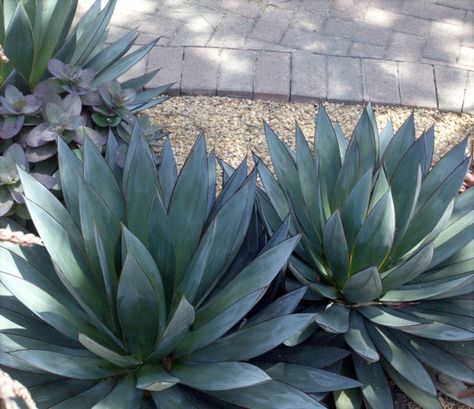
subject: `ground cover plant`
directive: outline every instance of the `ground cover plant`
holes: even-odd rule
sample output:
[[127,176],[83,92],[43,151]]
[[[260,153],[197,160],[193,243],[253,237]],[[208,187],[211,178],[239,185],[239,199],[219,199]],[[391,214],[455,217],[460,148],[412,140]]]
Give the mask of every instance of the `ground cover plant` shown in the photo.
[[260,161],[258,167],[264,189],[258,193],[259,207],[269,233],[291,213],[291,231],[303,232],[302,240],[289,260],[291,275],[286,283],[290,289],[302,284],[309,288],[305,302],[320,310],[315,320],[293,343],[303,342],[316,328],[322,328],[333,335],[332,343],[350,347],[354,353],[345,362],[343,373],[354,375],[363,385],[362,396],[355,390],[335,394],[337,408],[356,408],[362,406],[362,397],[367,407],[392,409],[393,401],[388,378],[424,409],[441,408],[435,394],[439,390],[469,405],[473,404],[466,387],[473,383],[472,351],[474,338],[472,300],[474,232],[474,192],[471,188],[458,196],[469,162],[465,156],[466,140],[455,147],[431,168],[435,133],[431,127],[416,140],[412,115],[394,135],[391,123],[379,134],[370,104],[363,114],[348,144],[339,125],[333,126],[322,107],[317,118],[314,153],[310,150],[300,129],[296,128],[296,152],[291,151],[266,124],[265,131],[276,178]]
[[[17,166],[32,173],[50,189],[60,190],[57,177],[56,141],[58,137],[74,147],[81,145],[86,135],[100,147],[105,145],[109,132],[113,132],[121,142],[115,154],[116,160],[122,167],[131,129],[139,112],[163,102],[167,98],[162,95],[168,86],[144,90],[144,86],[154,77],[158,70],[131,79],[120,84],[117,79],[148,54],[157,41],[153,41],[129,53],[138,36],[137,31],[130,31],[111,44],[106,44],[108,25],[117,0],[110,0],[101,11],[100,1],[96,1],[72,29],[71,25],[77,6],[77,1],[10,1],[2,3],[1,14],[4,30],[0,30],[0,43],[4,43],[8,63],[0,63],[0,112],[1,116],[0,141],[0,216],[7,215],[27,219],[28,215],[23,204]],[[156,144],[163,134],[148,123],[142,123],[152,144]]]
[[[345,350],[321,347],[319,363],[302,362],[303,350],[296,349],[281,359],[272,350],[306,326],[315,316],[309,312],[294,312],[306,289],[300,289],[253,309],[280,271],[298,241],[299,236],[288,236],[288,223],[283,223],[270,240],[261,242],[254,205],[256,170],[247,175],[245,164],[227,177],[222,191],[216,197],[216,166],[214,154],[207,155],[204,137],[199,138],[178,176],[169,142],[163,149],[158,171],[151,150],[138,124],[134,129],[123,172],[108,154],[104,159],[92,141],[87,138],[80,159],[59,139],[59,162],[65,205],[27,172],[19,170],[27,206],[44,247],[22,248],[5,243],[0,246],[1,314],[1,363],[12,376],[27,386],[40,408],[139,408],[143,407],[174,408],[321,408],[318,398],[333,390],[361,386],[357,382],[319,368],[333,365],[348,354]],[[107,143],[114,150],[112,136]]]

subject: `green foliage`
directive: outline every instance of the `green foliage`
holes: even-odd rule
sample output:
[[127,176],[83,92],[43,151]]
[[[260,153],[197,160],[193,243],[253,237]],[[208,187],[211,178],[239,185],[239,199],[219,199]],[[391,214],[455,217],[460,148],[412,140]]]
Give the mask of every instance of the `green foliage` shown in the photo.
[[50,59],[58,59],[74,67],[91,68],[96,74],[95,85],[115,79],[128,70],[147,54],[155,42],[152,42],[125,56],[137,38],[136,30],[128,33],[114,43],[106,45],[108,26],[116,4],[116,0],[109,0],[101,11],[101,0],[96,0],[89,10],[81,17],[76,25],[72,26],[77,7],[77,0],[50,0],[46,2],[42,0],[4,0],[0,5],[0,41],[9,60],[8,64],[0,64],[0,83],[3,89],[7,84],[13,85],[25,92],[29,92],[42,80],[48,77],[47,69]]
[[[437,388],[457,399],[465,384],[473,384],[472,349],[474,336],[472,298],[474,262],[474,189],[458,194],[470,160],[465,157],[466,140],[455,147],[432,168],[434,129],[428,129],[416,140],[412,114],[394,136],[391,123],[379,134],[372,109],[368,104],[349,142],[341,134],[340,127],[334,128],[322,106],[317,117],[314,153],[310,149],[300,129],[296,129],[296,152],[292,152],[267,125],[265,131],[276,179],[261,161],[258,166],[264,189],[258,193],[259,207],[267,229],[271,233],[287,215],[291,215],[291,233],[304,232],[301,241],[290,259],[289,268],[296,279],[311,290],[304,298],[320,307],[314,322],[353,349],[353,359],[347,359],[344,373],[354,373],[359,381],[366,385],[361,391],[367,407],[389,409],[393,407],[389,384],[384,374],[391,378],[409,397],[426,409],[441,408],[436,396]],[[360,407],[360,395],[352,391],[336,395],[337,408]],[[287,288],[297,287],[293,278],[287,278]],[[472,398],[463,401],[472,406]]]
[[[359,383],[330,371],[347,354],[346,350],[322,346],[319,360],[307,360],[319,355],[318,346],[287,348],[279,345],[305,329],[314,316],[312,310],[294,312],[306,289],[298,289],[272,301],[257,305],[281,270],[299,240],[299,236],[288,237],[288,223],[283,223],[267,243],[260,233],[255,213],[256,169],[247,176],[245,161],[235,172],[226,167],[224,187],[216,197],[216,164],[214,154],[207,155],[204,137],[198,139],[179,175],[169,141],[164,145],[158,171],[151,151],[138,123],[134,128],[122,172],[107,151],[105,160],[91,139],[85,138],[82,155],[78,157],[62,139],[58,140],[59,166],[65,206],[35,178],[18,167],[27,206],[45,247],[22,248],[5,242],[0,245],[0,330],[1,366],[28,387],[40,408],[192,408],[315,409],[323,407],[317,401],[330,391],[358,387]],[[112,135],[108,141],[109,148],[115,149]]]
[[[0,35],[4,40],[5,51],[10,60],[9,64],[0,64],[0,92],[5,95],[0,97],[0,155],[7,156],[13,151],[17,152],[22,149],[23,153],[2,160],[0,187],[0,217],[6,215],[24,219],[29,217],[19,193],[21,188],[16,177],[12,181],[10,168],[15,164],[37,176],[48,188],[61,189],[57,179],[56,141],[59,137],[74,148],[82,144],[86,135],[99,147],[103,147],[111,130],[120,139],[115,154],[117,163],[122,167],[131,130],[137,118],[136,114],[166,100],[163,94],[169,86],[143,90],[144,86],[153,78],[157,70],[129,80],[121,84],[116,79],[148,54],[157,41],[151,42],[129,53],[138,36],[136,31],[129,32],[113,43],[106,45],[107,28],[117,0],[109,0],[104,8],[100,9],[100,0],[96,1],[72,29],[71,23],[77,8],[77,1],[39,0],[24,1],[12,0],[0,3],[1,19],[4,29],[0,28]],[[150,143],[156,145],[163,134],[144,119],[142,123]]]

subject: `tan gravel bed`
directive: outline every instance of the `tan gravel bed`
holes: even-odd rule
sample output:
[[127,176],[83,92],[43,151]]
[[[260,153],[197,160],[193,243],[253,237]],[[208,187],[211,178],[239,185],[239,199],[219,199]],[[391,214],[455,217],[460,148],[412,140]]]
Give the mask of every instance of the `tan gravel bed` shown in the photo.
[[[154,122],[164,127],[170,134],[178,161],[182,161],[202,129],[205,133],[209,149],[215,148],[218,156],[236,166],[252,149],[267,162],[268,156],[263,130],[263,121],[267,122],[289,145],[294,145],[294,132],[295,120],[299,124],[311,144],[314,133],[314,120],[317,109],[317,104],[288,103],[221,97],[174,97],[148,112]],[[435,146],[436,158],[438,158],[466,136],[474,135],[474,115],[448,113],[425,109],[415,109],[415,122],[418,135],[434,124],[436,139]],[[363,106],[331,103],[326,103],[325,106],[331,119],[340,123],[346,135],[350,136],[363,110]],[[411,113],[413,109],[402,107],[374,106],[377,122],[381,130],[390,118],[396,130]]]
[[[164,103],[147,112],[155,123],[163,127],[170,135],[177,158],[178,166],[182,164],[192,145],[201,131],[205,131],[208,149],[215,149],[218,156],[234,166],[238,165],[244,157],[254,151],[268,164],[269,158],[263,131],[263,121],[267,122],[287,143],[294,147],[294,136],[295,120],[300,126],[308,140],[312,145],[315,126],[314,121],[317,110],[317,104],[288,103],[221,97],[173,97]],[[435,159],[439,158],[453,146],[467,136],[472,138],[474,134],[474,116],[466,114],[457,114],[425,109],[414,109],[417,136],[435,124]],[[363,110],[363,106],[338,103],[324,103],[331,120],[339,122],[346,135],[350,136]],[[376,106],[374,108],[379,129],[383,128],[388,120],[392,120],[395,131],[412,112],[412,108],[389,106]],[[467,407],[441,395],[441,401],[445,409],[468,409]],[[401,405],[408,409],[420,409],[417,405],[407,400]]]

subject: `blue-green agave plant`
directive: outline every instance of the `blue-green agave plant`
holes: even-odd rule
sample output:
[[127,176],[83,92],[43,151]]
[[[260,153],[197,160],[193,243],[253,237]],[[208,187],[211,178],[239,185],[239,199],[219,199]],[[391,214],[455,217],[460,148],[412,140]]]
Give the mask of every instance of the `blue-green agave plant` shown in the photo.
[[322,106],[316,120],[315,148],[312,153],[300,129],[296,128],[296,153],[283,143],[266,124],[265,131],[276,178],[260,161],[258,168],[264,188],[258,195],[259,207],[269,233],[290,213],[292,233],[302,232],[302,239],[290,259],[287,286],[294,289],[302,284],[310,288],[305,300],[319,310],[314,321],[294,342],[301,342],[319,327],[335,335],[333,342],[353,349],[352,359],[347,359],[342,373],[353,374],[362,383],[361,394],[354,390],[335,394],[337,409],[360,408],[363,400],[369,409],[390,409],[394,407],[389,378],[412,399],[425,409],[442,408],[436,396],[438,390],[471,406],[474,400],[465,390],[474,383],[473,368],[474,310],[472,304],[474,273],[474,188],[458,194],[470,160],[465,156],[466,140],[456,146],[432,167],[434,128],[428,129],[416,140],[413,114],[395,134],[390,123],[379,134],[372,109],[368,104],[349,142],[345,138],[339,125],[333,126]]
[[[45,247],[22,248],[6,243],[0,244],[0,363],[10,374],[28,387],[39,408],[205,409],[226,408],[276,409],[318,409],[324,407],[317,401],[329,391],[357,387],[359,383],[321,368],[331,366],[348,354],[342,349],[321,347],[321,360],[303,362],[304,348],[293,353],[274,349],[314,320],[313,312],[294,312],[306,289],[302,288],[255,308],[297,244],[299,236],[288,237],[288,223],[283,223],[268,242],[262,243],[254,233],[256,220],[254,202],[256,187],[256,170],[247,175],[245,162],[227,178],[220,194],[216,195],[216,162],[213,154],[207,155],[204,137],[199,137],[179,175],[169,141],[164,145],[158,170],[152,153],[140,128],[135,126],[123,171],[108,153],[104,159],[93,142],[86,138],[82,154],[77,155],[59,138],[59,162],[65,205],[29,174],[18,167],[27,207]],[[109,152],[114,152],[115,138],[108,139]],[[311,357],[319,353],[315,345]]]

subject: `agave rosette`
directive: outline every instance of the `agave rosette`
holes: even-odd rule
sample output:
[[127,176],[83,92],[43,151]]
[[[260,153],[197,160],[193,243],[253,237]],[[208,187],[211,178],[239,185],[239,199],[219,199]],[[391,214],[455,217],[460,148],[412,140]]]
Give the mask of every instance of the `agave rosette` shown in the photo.
[[[372,109],[368,104],[348,144],[339,125],[333,126],[322,106],[317,117],[314,153],[309,147],[300,129],[296,128],[296,153],[283,143],[266,124],[265,131],[276,178],[263,163],[259,163],[259,172],[264,188],[258,195],[259,209],[270,233],[290,213],[293,233],[302,232],[303,236],[289,262],[289,269],[297,280],[312,290],[305,297],[320,309],[314,322],[295,342],[302,342],[317,326],[337,335],[353,350],[353,359],[345,367],[345,373],[353,373],[363,385],[362,396],[368,408],[393,409],[393,401],[387,376],[415,401],[426,409],[440,408],[437,389],[470,405],[474,403],[464,392],[469,384],[474,383],[472,359],[474,333],[472,299],[474,260],[474,189],[458,194],[470,160],[465,157],[466,140],[456,146],[432,167],[434,128],[428,129],[416,140],[413,114],[394,135],[390,122],[379,134]],[[335,395],[338,408],[361,407],[361,396],[354,390]],[[297,288],[294,279],[288,278],[287,287]]]
[[330,350],[332,358],[320,365],[303,365],[291,356],[275,363],[275,356],[258,359],[305,327],[315,316],[310,313],[292,313],[306,290],[298,289],[249,314],[278,274],[298,241],[298,236],[288,237],[288,226],[285,222],[263,246],[253,234],[256,219],[254,205],[256,170],[247,176],[245,162],[227,178],[221,193],[216,197],[216,162],[213,154],[207,155],[204,137],[199,138],[178,176],[169,141],[163,148],[159,169],[140,127],[135,126],[124,169],[119,168],[109,154],[115,150],[113,137],[108,140],[108,154],[103,158],[92,141],[86,139],[81,159],[59,139],[59,163],[65,206],[25,171],[19,170],[29,212],[45,247],[22,248],[3,242],[0,247],[1,302],[0,307],[0,362],[12,376],[27,386],[40,408],[200,408],[320,408],[319,394],[360,385],[353,380],[319,369],[340,360],[347,352],[337,349]]
[[[60,67],[55,72],[61,80],[62,74],[67,74],[66,78],[70,81],[71,77],[83,84],[91,78],[91,84],[96,86],[119,77],[147,55],[157,41],[152,41],[132,52],[128,52],[134,44],[138,36],[136,29],[127,33],[117,41],[107,44],[108,26],[116,5],[116,0],[109,0],[101,10],[101,0],[96,0],[73,28],[72,24],[77,8],[77,0],[64,1],[60,0],[50,0],[46,4],[39,0],[27,1],[14,0],[2,2],[0,9],[3,24],[0,29],[0,36],[5,52],[9,59],[9,63],[0,65],[0,81],[3,87],[7,84],[14,85],[24,92],[29,92],[42,80],[48,77],[47,70],[50,59],[57,59],[68,65],[66,71]],[[134,79],[139,88],[148,82],[158,71],[154,71]],[[78,68],[90,69],[95,75],[94,79],[87,71],[78,76]]]

